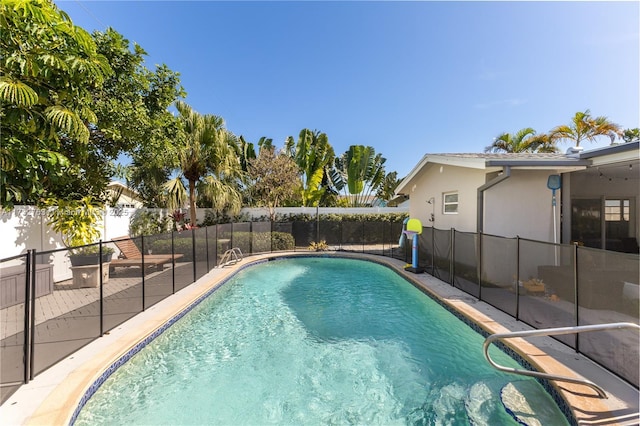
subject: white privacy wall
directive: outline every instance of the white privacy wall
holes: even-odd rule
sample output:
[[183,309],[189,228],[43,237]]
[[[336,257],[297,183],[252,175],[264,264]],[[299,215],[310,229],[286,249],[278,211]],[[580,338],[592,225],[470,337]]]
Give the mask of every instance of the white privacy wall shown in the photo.
[[[47,224],[47,211],[31,206],[16,206],[11,212],[3,211],[0,215],[0,260],[24,253],[33,248],[39,252],[64,248],[60,234],[52,231]],[[100,225],[101,239],[105,241],[129,235],[129,225],[131,219],[139,209],[130,208],[118,209],[107,208],[103,214],[103,219]],[[336,214],[368,214],[399,213],[408,212],[408,208],[325,208],[300,207],[296,208],[276,208],[278,214],[298,214],[305,213],[310,215],[331,213]],[[256,208],[252,209],[243,209],[241,213],[246,213],[253,218],[258,218],[269,215],[267,209]],[[202,208],[197,210],[197,215],[199,222],[205,219],[207,209]],[[167,210],[151,210],[166,215]]]

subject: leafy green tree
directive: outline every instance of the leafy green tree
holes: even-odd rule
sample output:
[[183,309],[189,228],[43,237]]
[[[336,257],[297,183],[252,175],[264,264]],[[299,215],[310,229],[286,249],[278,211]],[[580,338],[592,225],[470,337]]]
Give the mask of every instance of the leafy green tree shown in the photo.
[[533,128],[524,128],[514,134],[508,133],[502,133],[494,139],[493,144],[485,148],[485,152],[495,152],[518,153],[528,152],[532,153],[536,152],[549,153],[553,153],[558,151],[558,149],[553,141],[545,134],[537,134]]
[[329,143],[328,136],[324,133],[307,129],[303,129],[300,133],[296,144],[294,146],[293,137],[288,137],[285,146],[284,152],[293,158],[298,166],[302,176],[302,206],[317,206],[327,188],[322,185],[326,179],[327,171],[335,158],[335,154],[333,149]]
[[336,158],[334,166],[330,173],[331,181],[335,188],[343,193],[346,199],[349,200],[348,205],[352,207],[359,207],[368,205],[370,201],[372,194],[375,194],[382,184],[385,176],[384,164],[387,160],[380,154],[376,154],[374,148],[370,146],[357,145],[353,145],[341,156]]
[[[201,194],[211,201],[213,209],[221,211],[227,208],[237,213],[241,208],[242,198],[237,188],[230,183],[233,179],[241,178],[242,172],[239,159],[236,153],[237,145],[237,138],[224,127],[224,121],[221,117],[210,114],[202,115],[192,109],[189,105],[182,101],[176,101],[176,108],[179,114],[178,118],[181,125],[181,140],[175,147],[174,152],[179,161],[178,169],[179,175],[164,184],[171,201],[169,208],[181,208],[186,200],[184,195],[188,193],[188,201],[190,208],[190,223],[195,226],[196,222],[196,199],[197,193]],[[183,178],[187,181],[188,189],[183,184]]]
[[281,206],[289,200],[293,199],[299,192],[301,185],[298,166],[292,158],[282,153],[275,153],[275,149],[270,147],[263,147],[260,152],[257,158],[250,160],[249,165],[249,174],[251,185],[252,198],[256,201],[258,206],[263,206],[268,209],[270,218],[273,222],[275,219],[275,208]]
[[120,152],[126,152],[132,161],[129,171],[128,183],[137,190],[148,207],[158,207],[164,204],[162,184],[168,180],[171,171],[175,165],[175,159],[169,156],[170,146],[177,136],[178,128],[177,119],[167,109],[177,99],[186,95],[180,84],[179,74],[171,70],[165,65],[158,65],[153,72],[144,66],[146,52],[138,45],[134,43],[132,47],[129,41],[110,27],[106,31],[93,33],[99,53],[107,57],[114,71],[114,75],[107,79],[102,87],[94,93],[94,103],[99,125],[90,126],[93,160],[101,157],[105,159],[100,175],[107,176],[113,172],[113,164]]
[[[256,149],[254,144],[246,141],[242,135],[238,139],[238,146],[237,153],[240,159],[241,167],[246,178],[249,172],[249,163],[254,160],[259,156],[259,152],[265,149],[276,149],[273,145],[273,139],[262,136],[257,143],[258,147],[258,153],[256,153]],[[232,182],[232,184],[236,184],[243,195],[243,204],[248,205],[254,205],[252,189],[249,182],[245,182],[241,180],[236,182]]]
[[[113,72],[106,58],[97,51],[96,44],[85,30],[74,25],[68,15],[47,0],[15,0],[0,2],[0,52],[0,160],[2,167],[0,174],[0,200],[4,208],[11,208],[14,203],[35,204],[51,196],[51,190],[71,176],[81,175],[87,168],[84,162],[90,136],[87,123],[97,123],[97,118],[93,106],[93,94]],[[69,159],[69,152],[80,155],[80,159]]]
[[[91,34],[73,25],[67,15],[47,0],[25,1],[2,1],[0,20],[2,27],[1,49],[4,54],[0,59],[2,74],[0,78],[1,130],[0,161],[2,165],[2,204],[9,207],[15,202],[34,204],[48,198],[78,200],[90,194],[97,202],[106,200],[106,185],[115,171],[115,161],[121,153],[140,153],[147,170],[152,167],[154,158],[166,153],[165,145],[174,138],[177,130],[176,121],[166,108],[183,93],[178,74],[161,65],[153,73],[143,66],[145,51],[135,44],[130,50],[129,41],[112,29]],[[141,174],[134,169],[131,178],[132,184],[140,181]],[[155,174],[144,170],[145,180],[154,183]],[[166,180],[168,167],[160,165],[162,182]],[[158,184],[146,192],[159,194]],[[156,164],[163,164],[167,159],[163,158]],[[158,154],[148,155],[152,149]]]
[[[144,66],[145,51],[135,43],[130,48],[130,42],[110,27],[104,32],[94,32],[93,36],[99,53],[106,57],[112,66],[113,74],[107,78],[102,86],[92,91],[93,97],[93,108],[96,114],[97,122],[88,124],[90,136],[86,152],[80,153],[73,149],[78,146],[70,141],[68,156],[93,166],[82,170],[81,174],[70,176],[65,186],[57,187],[57,194],[66,198],[75,198],[84,191],[98,195],[102,194],[110,178],[115,173],[115,163],[121,153],[136,154],[143,152],[145,169],[152,168],[156,155],[150,155],[146,146],[150,145],[162,153],[166,152],[165,145],[175,138],[177,129],[175,117],[167,110],[177,97],[183,96],[184,92],[179,83],[179,76],[164,65],[157,66],[154,73]],[[130,182],[134,187],[140,182],[154,177],[154,173],[145,173],[141,177],[139,171],[132,169]],[[158,181],[150,180],[157,194]],[[162,182],[166,181],[166,166],[165,171]]]
[[549,134],[552,141],[562,141],[566,140],[574,143],[577,148],[582,141],[595,142],[600,136],[608,136],[613,144],[617,137],[622,137],[622,131],[619,125],[611,122],[606,116],[592,117],[589,110],[582,112],[576,112],[569,125],[560,125],[551,130]]

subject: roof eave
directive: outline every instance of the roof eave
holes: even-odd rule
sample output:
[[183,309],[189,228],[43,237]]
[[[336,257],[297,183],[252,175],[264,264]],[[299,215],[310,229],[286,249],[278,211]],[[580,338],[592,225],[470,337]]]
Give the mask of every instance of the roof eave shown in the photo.
[[502,167],[506,166],[515,167],[533,167],[546,168],[565,167],[588,166],[592,163],[587,160],[523,160],[501,159],[486,160],[487,167]]
[[620,153],[636,150],[640,150],[640,140],[635,142],[629,142],[623,143],[616,145],[611,145],[606,147],[594,149],[595,150],[584,151],[579,155],[580,159],[586,159]]

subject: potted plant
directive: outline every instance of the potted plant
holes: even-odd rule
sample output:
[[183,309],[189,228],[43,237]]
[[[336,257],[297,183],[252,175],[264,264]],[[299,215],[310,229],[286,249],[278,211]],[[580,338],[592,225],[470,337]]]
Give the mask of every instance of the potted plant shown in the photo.
[[[80,200],[51,200],[47,202],[48,205],[58,207],[50,210],[48,224],[52,230],[61,234],[63,244],[70,249],[69,256],[72,266],[96,265],[100,263],[99,254],[99,245],[93,244],[100,236],[98,225],[102,218],[102,212],[99,205],[88,195]],[[102,248],[102,263],[110,262],[114,249],[107,247]]]
[[310,244],[308,249],[311,251],[326,251],[330,248],[329,247],[325,240],[322,240],[318,242],[317,243],[312,241]]
[[[94,245],[86,246],[79,249],[72,250],[69,255],[72,266],[79,266],[94,265],[99,263],[100,249],[99,245],[95,244]],[[102,246],[102,258],[101,263],[108,263],[110,262],[115,251],[113,248]]]

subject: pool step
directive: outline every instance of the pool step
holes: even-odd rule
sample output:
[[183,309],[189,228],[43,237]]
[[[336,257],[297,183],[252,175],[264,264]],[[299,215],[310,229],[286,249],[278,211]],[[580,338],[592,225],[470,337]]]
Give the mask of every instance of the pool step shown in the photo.
[[538,399],[530,397],[539,393],[537,389],[539,385],[535,382],[531,381],[514,381],[504,386],[501,391],[501,400],[507,412],[517,421],[521,424],[529,426],[540,426],[553,424],[558,418],[557,412],[549,407],[549,400],[542,398]]
[[498,391],[497,388],[492,389],[488,383],[482,382],[478,382],[471,386],[465,399],[465,409],[471,425],[488,425],[492,424],[491,419],[496,407],[495,397]]

